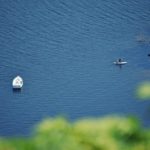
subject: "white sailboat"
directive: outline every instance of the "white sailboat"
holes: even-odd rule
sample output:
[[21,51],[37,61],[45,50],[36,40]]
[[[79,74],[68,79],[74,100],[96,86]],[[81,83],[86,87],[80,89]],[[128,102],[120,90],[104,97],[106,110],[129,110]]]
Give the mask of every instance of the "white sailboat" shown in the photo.
[[23,79],[19,76],[18,76],[14,78],[12,82],[12,85],[14,89],[21,89],[23,86]]

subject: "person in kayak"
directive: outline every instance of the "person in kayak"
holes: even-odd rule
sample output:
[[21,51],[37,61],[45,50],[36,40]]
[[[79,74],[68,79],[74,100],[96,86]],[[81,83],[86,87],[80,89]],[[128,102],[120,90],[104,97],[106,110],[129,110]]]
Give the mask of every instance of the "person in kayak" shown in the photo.
[[122,59],[120,58],[119,57],[118,62],[122,62]]

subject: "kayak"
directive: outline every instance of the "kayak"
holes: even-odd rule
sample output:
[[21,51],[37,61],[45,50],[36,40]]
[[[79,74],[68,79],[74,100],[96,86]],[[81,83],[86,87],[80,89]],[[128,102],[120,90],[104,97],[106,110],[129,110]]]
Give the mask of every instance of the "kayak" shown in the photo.
[[112,62],[116,65],[123,65],[128,63],[124,61],[125,62],[119,62],[115,61],[117,62]]

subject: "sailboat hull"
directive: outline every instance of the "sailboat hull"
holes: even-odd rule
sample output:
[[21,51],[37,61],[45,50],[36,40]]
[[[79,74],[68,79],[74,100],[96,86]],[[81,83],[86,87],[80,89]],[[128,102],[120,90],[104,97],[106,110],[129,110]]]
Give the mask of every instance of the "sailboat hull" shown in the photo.
[[18,76],[14,78],[12,84],[13,89],[21,89],[23,86],[23,79],[19,76]]

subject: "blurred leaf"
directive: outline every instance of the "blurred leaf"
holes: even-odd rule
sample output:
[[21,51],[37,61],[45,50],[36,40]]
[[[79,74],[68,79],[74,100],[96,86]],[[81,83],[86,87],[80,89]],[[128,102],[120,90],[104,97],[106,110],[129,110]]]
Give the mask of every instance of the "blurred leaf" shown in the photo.
[[139,99],[146,100],[150,100],[150,82],[143,82],[145,83],[141,83],[137,88],[136,94]]

